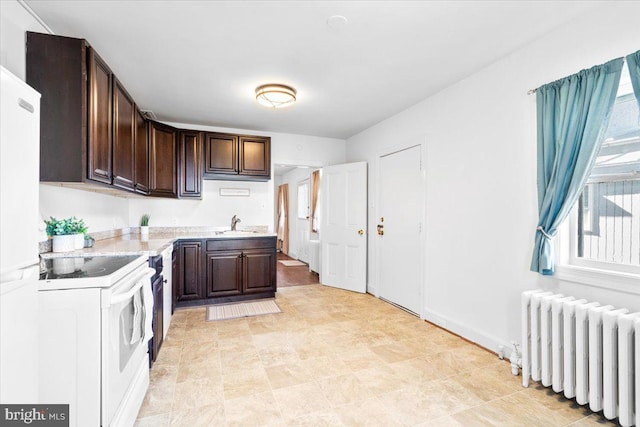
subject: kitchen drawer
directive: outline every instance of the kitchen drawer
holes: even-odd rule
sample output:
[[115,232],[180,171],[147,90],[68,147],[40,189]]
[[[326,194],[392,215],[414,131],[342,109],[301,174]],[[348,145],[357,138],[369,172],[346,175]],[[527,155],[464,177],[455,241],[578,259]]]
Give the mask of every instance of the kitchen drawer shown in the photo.
[[234,250],[253,249],[268,249],[273,248],[275,251],[276,243],[276,239],[273,235],[269,237],[245,238],[228,239],[224,238],[216,239],[210,239],[206,241],[206,251]]

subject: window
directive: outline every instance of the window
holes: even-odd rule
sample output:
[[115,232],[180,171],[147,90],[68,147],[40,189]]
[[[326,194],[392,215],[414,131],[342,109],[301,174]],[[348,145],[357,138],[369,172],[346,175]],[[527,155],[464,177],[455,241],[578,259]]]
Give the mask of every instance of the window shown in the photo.
[[626,63],[622,72],[620,85],[605,138],[589,178],[577,205],[575,214],[571,226],[571,243],[569,263],[575,265],[631,273],[640,273],[640,113],[631,84],[628,69]]

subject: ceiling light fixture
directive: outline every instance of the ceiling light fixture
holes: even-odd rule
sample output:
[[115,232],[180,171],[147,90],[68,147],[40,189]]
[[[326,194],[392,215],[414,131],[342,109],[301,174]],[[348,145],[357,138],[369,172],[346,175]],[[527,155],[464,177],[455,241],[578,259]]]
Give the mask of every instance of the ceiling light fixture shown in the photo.
[[275,109],[286,107],[293,104],[296,100],[297,91],[289,86],[278,84],[266,84],[256,88],[255,93],[257,102],[264,106]]
[[339,29],[344,27],[348,24],[348,20],[345,16],[339,15],[333,15],[327,19],[327,25],[331,28],[335,29]]

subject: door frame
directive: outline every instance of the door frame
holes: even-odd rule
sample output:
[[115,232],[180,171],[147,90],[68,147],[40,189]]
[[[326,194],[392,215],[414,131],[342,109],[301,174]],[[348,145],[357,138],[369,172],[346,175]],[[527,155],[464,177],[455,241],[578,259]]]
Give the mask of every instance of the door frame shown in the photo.
[[420,215],[421,221],[420,252],[420,275],[421,281],[419,289],[420,308],[418,314],[421,319],[425,319],[425,311],[427,292],[427,286],[426,271],[427,265],[426,252],[427,230],[426,225],[427,181],[426,176],[427,152],[426,136],[421,138],[416,138],[412,141],[386,146],[377,151],[375,159],[375,164],[376,172],[375,177],[374,214],[370,228],[373,242],[372,247],[372,257],[375,261],[375,269],[374,274],[375,280],[373,293],[377,298],[381,298],[381,275],[380,271],[381,267],[381,252],[378,246],[379,240],[374,227],[378,224],[381,216],[380,208],[381,204],[381,185],[378,184],[382,181],[381,158],[405,150],[416,147],[420,147],[421,151],[421,183],[422,191],[420,197],[420,204],[422,207]]

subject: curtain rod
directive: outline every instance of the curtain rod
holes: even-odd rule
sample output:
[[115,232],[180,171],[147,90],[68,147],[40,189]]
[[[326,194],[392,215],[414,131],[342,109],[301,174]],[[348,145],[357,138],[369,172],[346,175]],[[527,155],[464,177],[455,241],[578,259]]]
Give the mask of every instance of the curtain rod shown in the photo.
[[536,93],[537,91],[537,89],[529,89],[531,90],[527,91],[527,95],[531,95]]

